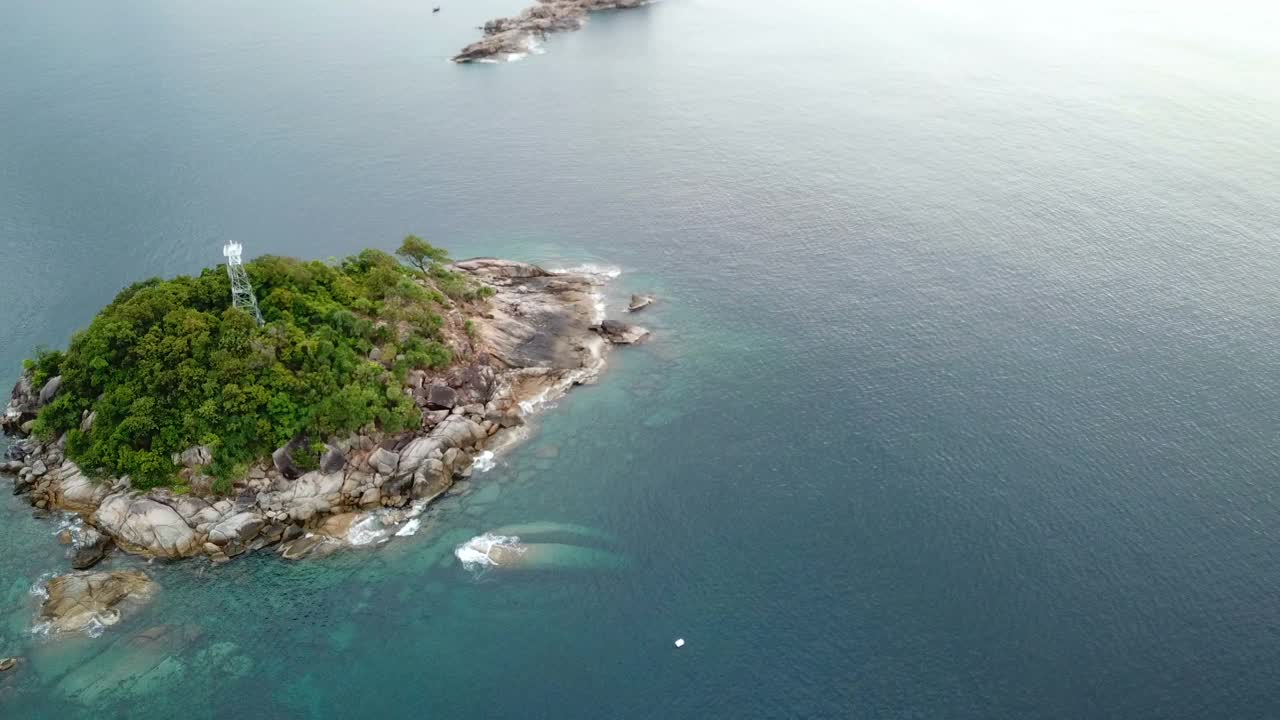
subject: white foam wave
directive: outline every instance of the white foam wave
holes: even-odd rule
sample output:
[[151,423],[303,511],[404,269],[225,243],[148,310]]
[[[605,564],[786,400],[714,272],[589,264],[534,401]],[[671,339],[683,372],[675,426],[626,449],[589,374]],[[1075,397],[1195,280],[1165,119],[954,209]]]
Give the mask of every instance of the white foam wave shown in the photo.
[[524,548],[519,545],[519,538],[515,536],[506,536],[487,533],[475,537],[455,548],[455,555],[466,570],[482,570],[486,568],[499,565],[493,556],[494,549],[503,548],[503,552],[513,552],[520,553],[524,552]]
[[478,454],[474,460],[473,467],[477,472],[486,472],[493,469],[496,466],[495,453],[489,449]]
[[523,414],[528,415],[537,411],[543,407],[547,402],[551,393],[551,388],[546,388],[536,395],[528,399],[519,402],[519,406]]
[[591,293],[593,311],[592,316],[592,320],[593,324],[598,325],[604,321],[606,317],[606,306],[603,295],[597,292]]
[[374,513],[363,518],[352,524],[348,530],[346,539],[348,543],[354,546],[360,546],[385,541],[391,532],[384,524],[380,514]]
[[421,520],[415,517],[411,519],[393,534],[397,537],[408,537],[414,535],[421,528]]
[[577,274],[603,276],[611,279],[616,278],[622,274],[622,269],[615,266],[601,265],[593,263],[584,263],[575,266],[551,268],[549,272],[556,273]]
[[56,575],[54,572],[47,572],[40,575],[35,582],[29,589],[29,594],[43,600],[48,598],[47,582]]

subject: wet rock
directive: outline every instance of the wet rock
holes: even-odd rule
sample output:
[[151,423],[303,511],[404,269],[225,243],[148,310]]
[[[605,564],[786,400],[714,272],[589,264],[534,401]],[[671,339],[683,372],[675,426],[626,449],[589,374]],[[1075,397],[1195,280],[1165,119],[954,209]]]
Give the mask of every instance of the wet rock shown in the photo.
[[73,540],[73,537],[69,529],[64,529],[57,534],[56,538],[59,544],[68,545],[72,544]]
[[647,329],[613,320],[605,320],[599,326],[599,333],[612,344],[625,345],[639,343],[648,337],[650,333]]
[[307,556],[313,552],[319,547],[325,543],[325,539],[320,536],[309,536],[300,538],[288,542],[281,545],[281,557],[287,560],[297,560]]
[[654,303],[656,299],[650,295],[644,295],[632,294],[627,309],[630,312],[636,312]]
[[73,632],[87,629],[94,625],[112,625],[119,621],[126,600],[144,601],[150,598],[154,586],[146,574],[138,570],[108,572],[76,572],[54,577],[46,585],[48,595],[41,607],[40,618],[55,632]]
[[82,532],[71,557],[72,567],[77,570],[86,570],[94,566],[104,558],[112,543],[108,537],[92,528],[87,528]]
[[341,539],[346,538],[351,527],[361,517],[360,513],[349,512],[333,515],[325,519],[317,528],[317,532],[332,537]]
[[0,672],[7,672],[13,669],[17,666],[18,662],[17,658],[9,657],[0,658]]

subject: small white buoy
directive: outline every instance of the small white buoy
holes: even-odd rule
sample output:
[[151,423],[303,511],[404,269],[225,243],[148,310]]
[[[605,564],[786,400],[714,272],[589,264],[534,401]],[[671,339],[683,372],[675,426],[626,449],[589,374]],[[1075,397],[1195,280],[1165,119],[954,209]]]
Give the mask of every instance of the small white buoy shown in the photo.
[[684,646],[685,642],[684,638],[679,638],[674,641],[675,647],[680,648]]

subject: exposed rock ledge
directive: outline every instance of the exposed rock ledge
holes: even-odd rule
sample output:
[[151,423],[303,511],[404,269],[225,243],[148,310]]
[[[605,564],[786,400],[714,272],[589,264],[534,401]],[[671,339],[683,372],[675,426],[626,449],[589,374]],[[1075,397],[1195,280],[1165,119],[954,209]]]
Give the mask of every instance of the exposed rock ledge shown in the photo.
[[[164,488],[138,493],[123,479],[93,481],[63,454],[65,438],[44,444],[31,437],[15,442],[2,469],[16,475],[14,494],[25,493],[36,508],[76,512],[123,551],[174,560],[204,554],[216,562],[273,545],[288,559],[304,556],[335,536],[341,539],[361,511],[419,508],[447,491],[458,478],[469,476],[474,456],[523,422],[532,400],[553,398],[573,385],[592,381],[601,369],[608,344],[634,342],[648,331],[611,321],[597,324],[594,315],[600,276],[549,272],[529,264],[481,257],[453,265],[496,290],[482,316],[472,317],[472,337],[454,340],[467,345],[458,354],[471,360],[438,377],[414,370],[404,389],[422,409],[422,429],[393,437],[374,433],[330,440],[319,469],[304,473],[292,463],[287,452],[278,452],[235,483],[235,497],[197,496],[200,465],[209,461],[208,450],[196,447],[175,457],[175,463],[190,467],[192,494],[176,495]],[[36,390],[25,376],[16,386],[2,426],[22,435],[40,407],[57,395],[57,384]],[[93,549],[77,555],[77,568],[88,567],[106,552],[106,540],[93,539]]]
[[452,60],[459,63],[473,62],[499,56],[519,55],[529,51],[535,38],[554,32],[578,30],[583,26],[589,13],[604,10],[636,8],[648,4],[649,0],[538,0],[538,4],[528,8],[516,16],[491,20],[483,26],[484,38],[463,48]]

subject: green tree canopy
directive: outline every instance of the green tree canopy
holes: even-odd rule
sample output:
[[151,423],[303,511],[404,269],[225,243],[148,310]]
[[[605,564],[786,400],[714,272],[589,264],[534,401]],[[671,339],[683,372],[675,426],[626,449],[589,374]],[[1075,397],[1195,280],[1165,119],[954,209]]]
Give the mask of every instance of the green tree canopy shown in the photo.
[[[99,312],[88,328],[76,334],[65,352],[41,351],[27,368],[35,376],[63,375],[61,392],[37,417],[36,433],[49,439],[67,433],[67,455],[91,475],[129,477],[137,488],[175,483],[178,477],[170,456],[199,443],[213,448],[213,474],[225,478],[298,436],[324,438],[373,426],[392,433],[418,425],[420,411],[400,389],[404,374],[414,367],[444,368],[453,360],[449,347],[442,342],[440,306],[448,302],[441,286],[476,295],[468,280],[441,267],[433,269],[438,278],[418,274],[381,250],[368,250],[332,264],[266,255],[246,264],[265,322],[260,328],[248,314],[231,307],[229,281],[222,266],[167,280],[153,279],[131,285]],[[410,236],[404,243],[423,262],[439,263],[446,253]],[[82,419],[94,412],[92,427],[81,431]],[[369,359],[374,347],[381,349],[379,363]]]
[[434,265],[446,265],[450,260],[446,251],[436,247],[421,238],[411,234],[406,236],[396,254],[413,266],[424,273],[428,273]]

